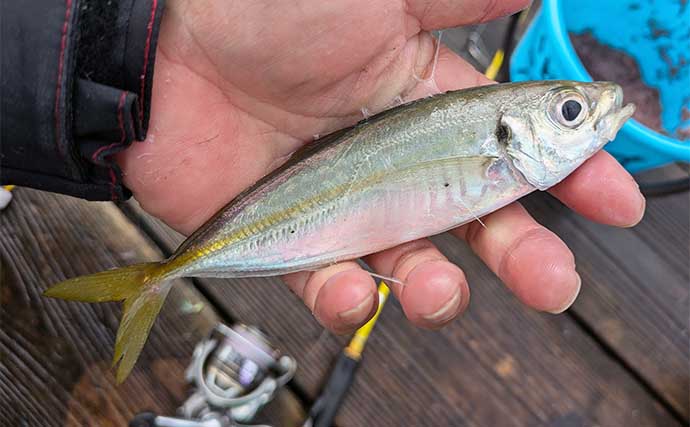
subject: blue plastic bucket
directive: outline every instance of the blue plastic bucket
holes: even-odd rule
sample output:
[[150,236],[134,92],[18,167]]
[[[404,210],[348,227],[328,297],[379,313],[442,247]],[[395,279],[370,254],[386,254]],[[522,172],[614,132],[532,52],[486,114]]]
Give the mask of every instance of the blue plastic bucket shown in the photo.
[[[590,32],[599,42],[626,53],[638,61],[642,79],[647,86],[658,89],[662,112],[662,126],[672,134],[677,129],[690,127],[690,119],[681,115],[682,106],[690,110],[690,1],[679,0],[544,0],[543,5],[515,50],[510,63],[511,80],[516,81],[549,79],[592,80],[578,56],[569,38],[569,33],[579,34]],[[605,147],[630,171],[637,172],[676,161],[690,162],[690,141],[683,141],[657,132],[634,120],[629,120],[620,131],[616,139]],[[676,66],[673,73],[669,64]]]

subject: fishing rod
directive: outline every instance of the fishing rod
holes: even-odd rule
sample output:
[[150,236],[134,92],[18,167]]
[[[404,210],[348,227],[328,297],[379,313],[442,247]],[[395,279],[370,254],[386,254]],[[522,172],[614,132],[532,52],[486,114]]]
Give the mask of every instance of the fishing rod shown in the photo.
[[362,353],[390,292],[388,286],[382,281],[379,285],[378,289],[379,305],[373,317],[364,325],[357,330],[346,347],[341,352],[338,356],[325,385],[321,393],[309,411],[308,417],[301,427],[331,427],[338,411],[354,379],[355,374],[362,358]]

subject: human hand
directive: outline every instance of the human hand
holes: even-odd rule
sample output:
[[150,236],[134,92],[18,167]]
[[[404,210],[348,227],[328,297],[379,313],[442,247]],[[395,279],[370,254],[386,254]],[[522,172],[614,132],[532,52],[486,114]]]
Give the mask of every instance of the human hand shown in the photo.
[[[517,11],[528,4],[527,0],[493,1],[465,0],[353,0],[278,2],[263,0],[240,2],[169,0],[159,39],[148,141],[134,145],[118,156],[125,182],[145,209],[183,233],[190,233],[244,189],[285,161],[292,151],[319,135],[350,125],[362,118],[362,109],[379,112],[397,99],[409,100],[438,92],[491,83],[449,49],[441,48],[435,71],[429,80],[434,61],[435,43],[427,31],[488,20]],[[484,218],[485,229],[475,222],[451,231],[456,236],[465,240],[522,302],[540,311],[562,312],[574,301],[580,286],[573,255],[559,238],[536,222],[517,202]],[[420,326],[437,329],[464,311],[469,301],[469,289],[462,270],[449,262],[428,239],[419,240],[367,257],[365,261],[381,275],[396,277],[407,284],[392,286],[409,320]],[[636,224],[643,215],[645,202],[633,179],[611,156],[601,151],[550,192],[571,208],[594,221],[623,227]],[[375,281],[354,262],[343,262],[315,272],[299,272],[284,277],[289,287],[300,296],[322,324],[337,333],[349,332],[366,321],[378,305]]]

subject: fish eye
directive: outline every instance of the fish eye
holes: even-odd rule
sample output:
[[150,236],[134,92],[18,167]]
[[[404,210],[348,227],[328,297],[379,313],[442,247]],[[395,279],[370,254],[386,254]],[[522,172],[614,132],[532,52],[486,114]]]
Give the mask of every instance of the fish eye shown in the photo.
[[574,128],[580,125],[584,120],[588,113],[588,105],[583,95],[578,92],[568,91],[557,96],[554,103],[555,104],[551,114],[552,119],[561,126],[569,128]]
[[566,121],[575,121],[582,109],[581,105],[578,101],[571,99],[562,104],[561,112],[563,116]]

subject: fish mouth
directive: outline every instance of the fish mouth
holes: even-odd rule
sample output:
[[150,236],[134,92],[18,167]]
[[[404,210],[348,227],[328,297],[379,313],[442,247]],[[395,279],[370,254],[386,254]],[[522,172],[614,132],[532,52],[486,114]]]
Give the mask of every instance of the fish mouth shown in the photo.
[[600,134],[603,138],[602,145],[609,141],[613,140],[618,132],[625,123],[634,114],[636,106],[630,102],[623,107],[623,93],[622,89],[618,84],[612,83],[606,83],[606,87],[601,94],[597,108],[599,117],[598,126],[600,130]]
[[610,116],[611,123],[608,129],[608,135],[606,135],[609,141],[613,140],[620,129],[625,123],[628,119],[632,117],[636,109],[635,103],[629,103],[624,106]]

